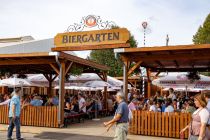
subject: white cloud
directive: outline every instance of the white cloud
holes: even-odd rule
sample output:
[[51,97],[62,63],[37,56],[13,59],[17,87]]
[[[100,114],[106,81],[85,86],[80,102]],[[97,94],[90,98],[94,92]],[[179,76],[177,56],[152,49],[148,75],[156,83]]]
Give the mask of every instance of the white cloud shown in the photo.
[[[170,39],[169,44],[191,44],[193,35],[197,30],[198,26],[201,25],[204,19],[210,11],[209,0],[204,0],[200,1],[196,0],[154,0],[150,1],[146,0],[75,0],[32,0],[28,1],[24,0],[1,0],[0,10],[1,8],[0,17],[0,38],[7,37],[11,37],[25,35],[31,35],[38,39],[49,38],[55,36],[56,33],[63,32],[71,24],[80,22],[81,18],[90,14],[99,15],[103,19],[113,21],[120,26],[128,28],[138,41],[140,46],[143,46],[143,33],[141,30],[141,23],[144,21],[148,21],[150,27],[152,32],[146,36],[146,46],[154,46],[165,45],[165,40],[166,34],[169,34]],[[84,57],[88,53],[84,52],[79,54]]]

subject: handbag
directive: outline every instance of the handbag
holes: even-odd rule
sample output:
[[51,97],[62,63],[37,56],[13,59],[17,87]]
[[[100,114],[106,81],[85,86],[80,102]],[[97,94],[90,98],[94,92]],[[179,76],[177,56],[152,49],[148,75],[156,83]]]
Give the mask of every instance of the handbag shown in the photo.
[[190,136],[188,140],[198,140],[199,136],[193,135],[192,131],[193,133],[192,126],[192,122],[194,121],[191,121],[191,127],[190,132]]
[[199,136],[191,135],[190,134],[189,140],[198,140]]

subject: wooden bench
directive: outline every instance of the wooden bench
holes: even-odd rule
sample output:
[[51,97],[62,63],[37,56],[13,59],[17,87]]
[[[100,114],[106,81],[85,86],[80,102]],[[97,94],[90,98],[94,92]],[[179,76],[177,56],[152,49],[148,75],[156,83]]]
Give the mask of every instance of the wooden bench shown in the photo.
[[78,114],[70,114],[64,117],[64,127],[68,127],[66,126],[70,123],[73,123],[77,121],[79,124],[81,121],[84,122],[84,119],[85,113],[80,113]]
[[[105,109],[98,111],[97,114],[98,117],[106,117],[108,115],[107,110],[108,109]],[[95,117],[96,110],[90,110],[92,111],[88,111],[88,115],[89,119],[91,119]]]

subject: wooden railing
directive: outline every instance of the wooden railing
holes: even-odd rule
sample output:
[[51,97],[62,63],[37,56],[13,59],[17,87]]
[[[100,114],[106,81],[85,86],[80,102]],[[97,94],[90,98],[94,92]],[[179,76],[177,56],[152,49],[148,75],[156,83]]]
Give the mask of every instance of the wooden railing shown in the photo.
[[[179,138],[180,136],[180,130],[190,123],[191,117],[191,115],[187,113],[176,113],[178,112],[172,113],[163,113],[144,111],[133,111],[133,117],[132,121],[130,125],[130,133],[134,134],[151,136],[168,137]],[[188,132],[187,130],[184,134],[184,138],[188,138]]]
[[[39,106],[41,107],[26,106],[25,108],[21,110],[21,116],[20,121],[21,119],[21,125],[30,126],[34,126],[51,127],[58,127],[58,108],[55,106]],[[0,106],[0,124],[8,124],[8,106]]]

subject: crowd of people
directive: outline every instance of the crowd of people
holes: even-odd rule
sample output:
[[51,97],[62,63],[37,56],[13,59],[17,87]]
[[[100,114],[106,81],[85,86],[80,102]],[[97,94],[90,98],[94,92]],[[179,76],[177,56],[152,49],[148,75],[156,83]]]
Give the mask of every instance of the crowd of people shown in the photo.
[[[175,92],[173,88],[170,88],[167,93],[163,93],[165,94],[161,96],[160,92],[158,91],[157,90],[155,95],[148,98],[143,97],[141,94],[138,94],[134,91],[136,90],[132,90],[128,93],[129,109],[132,110],[141,110],[145,111],[162,112],[176,112],[189,113],[193,114],[194,111],[196,111],[196,107],[194,101],[194,96],[187,96],[186,93],[182,92]],[[208,105],[210,109],[210,102]]]
[[[192,113],[192,122],[180,131],[183,132],[187,129],[190,129],[190,136],[194,136],[194,135],[198,136],[202,138],[210,138],[210,135],[207,135],[210,131],[204,128],[210,124],[209,114],[210,110],[210,92],[206,91],[202,92],[202,93],[195,96],[188,96],[184,93],[180,92],[175,92],[173,88],[170,88],[166,94],[165,92],[162,96],[158,90],[155,95],[148,98],[146,98],[141,94],[135,90],[131,89],[128,94],[128,104],[127,106],[130,112],[134,110],[150,111],[155,112],[171,112]],[[105,109],[105,105],[107,105],[108,112],[113,115],[119,110],[119,101],[115,95],[116,94],[109,94],[108,98],[106,103],[105,98],[101,92],[97,92],[93,93],[79,91],[78,93],[72,94],[66,93],[64,103],[65,101],[64,116],[74,114],[84,113],[88,114],[89,112],[97,110],[98,111]],[[20,103],[22,108],[29,105],[34,106],[57,106],[59,103],[59,98],[57,93],[50,97],[39,95],[35,93],[31,95],[22,95],[20,99]],[[0,96],[0,105],[7,105],[11,102],[11,98],[16,94],[5,94]],[[107,122],[106,126],[113,124]]]
[[[91,93],[84,92],[78,91],[78,92],[70,94],[67,92],[65,95],[64,102],[65,107],[64,108],[65,115],[73,114],[78,113],[87,113],[94,110],[98,110],[99,111],[105,108],[105,102],[103,94],[101,92]],[[21,107],[23,108],[27,106],[58,106],[59,104],[59,96],[57,91],[54,95],[53,95],[49,97],[46,95],[41,95],[35,92],[33,94],[29,95],[25,94],[21,96]],[[1,94],[0,97],[0,105],[8,105],[13,95],[13,93],[9,94]]]

